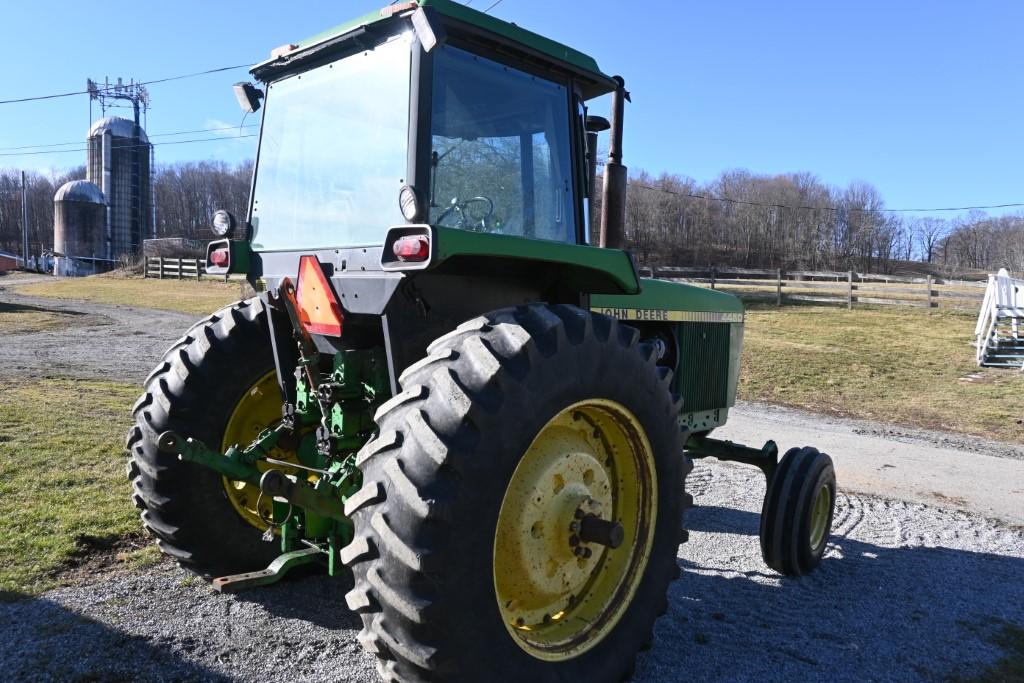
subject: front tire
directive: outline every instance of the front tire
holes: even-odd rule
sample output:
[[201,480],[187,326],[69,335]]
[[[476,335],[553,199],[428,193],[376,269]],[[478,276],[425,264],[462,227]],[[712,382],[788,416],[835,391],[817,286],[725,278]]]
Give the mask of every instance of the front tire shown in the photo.
[[[342,551],[342,560],[352,568],[356,584],[346,600],[364,621],[359,641],[378,657],[378,670],[385,680],[420,681],[586,680],[615,682],[630,676],[636,652],[649,643],[654,620],[665,610],[667,584],[678,575],[677,550],[683,536],[681,515],[691,499],[683,490],[689,466],[677,420],[679,406],[669,391],[670,373],[656,364],[652,347],[638,343],[638,332],[610,318],[569,306],[532,305],[493,312],[467,323],[431,344],[427,357],[402,374],[402,391],[377,411],[379,433],[357,456],[365,485],[345,505],[356,527],[354,541]],[[585,558],[570,541],[575,504],[621,523],[625,542],[616,549],[597,543]],[[576,593],[558,593],[563,579]],[[546,538],[565,534],[565,547]],[[533,517],[520,513],[534,505]]]
[[811,447],[789,449],[781,460],[770,483],[763,503],[760,524],[760,539],[763,557],[767,565],[776,571],[786,575],[797,576],[811,572],[820,564],[829,538],[836,497],[836,478],[831,457]]

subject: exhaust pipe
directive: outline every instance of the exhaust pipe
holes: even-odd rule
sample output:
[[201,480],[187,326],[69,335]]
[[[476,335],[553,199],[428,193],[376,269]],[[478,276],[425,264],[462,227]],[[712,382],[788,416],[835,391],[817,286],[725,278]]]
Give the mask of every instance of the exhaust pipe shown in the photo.
[[600,235],[599,246],[606,248],[623,249],[625,242],[625,220],[627,177],[627,168],[621,163],[622,157],[623,124],[624,114],[624,102],[629,99],[629,94],[625,89],[622,77],[614,76],[617,86],[613,94],[611,118],[611,130],[608,157],[604,172]]

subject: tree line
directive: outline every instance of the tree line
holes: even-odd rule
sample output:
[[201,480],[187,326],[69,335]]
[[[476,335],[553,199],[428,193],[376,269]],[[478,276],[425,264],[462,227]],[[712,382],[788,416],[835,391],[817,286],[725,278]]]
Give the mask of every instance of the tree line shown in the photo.
[[[877,188],[860,180],[843,187],[830,186],[809,173],[761,175],[744,170],[731,170],[704,184],[680,175],[636,172],[631,175],[627,199],[626,240],[642,265],[683,265],[875,272],[891,272],[907,261],[921,261],[950,276],[973,270],[992,270],[1001,267],[1024,272],[1024,214],[992,217],[976,210],[950,219],[911,217],[885,211],[885,202]],[[253,162],[249,160],[233,165],[216,161],[185,162],[158,166],[154,177],[158,237],[210,238],[209,223],[214,211],[223,207],[238,216],[246,215]],[[30,250],[33,255],[53,248],[53,195],[64,182],[85,177],[84,165],[60,173],[28,173],[28,206]],[[0,169],[0,250],[21,253],[21,172]]]
[[[153,179],[158,237],[183,237],[191,239],[211,239],[209,224],[216,209],[227,209],[237,216],[244,216],[247,209],[253,162],[248,160],[236,165],[215,161],[187,162],[157,166]],[[47,174],[32,172],[26,176],[30,254],[36,255],[53,249],[54,208],[53,199],[56,192],[65,182],[85,178],[85,165],[65,171]],[[20,255],[22,251],[22,199],[20,170],[0,169],[0,250]]]
[[704,184],[671,173],[654,176],[642,171],[632,174],[627,197],[626,224],[628,244],[643,265],[709,265],[792,270],[854,270],[862,272],[891,272],[907,261],[921,261],[950,276],[973,270],[990,270],[1002,267],[1024,271],[1024,215],[990,217],[976,210],[950,220],[931,217],[910,217],[887,211],[881,193],[869,183],[858,181],[843,187],[829,186],[809,173],[760,175],[744,170],[731,170]]

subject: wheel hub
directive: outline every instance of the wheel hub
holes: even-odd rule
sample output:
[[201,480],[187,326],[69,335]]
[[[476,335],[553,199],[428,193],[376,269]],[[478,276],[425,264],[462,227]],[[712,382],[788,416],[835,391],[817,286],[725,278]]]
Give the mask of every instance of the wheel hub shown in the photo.
[[[225,428],[222,446],[223,451],[234,445],[244,447],[255,439],[264,429],[273,428],[281,419],[281,401],[275,372],[271,371],[262,377],[249,388],[235,406]],[[272,519],[273,501],[271,497],[262,494],[259,488],[248,483],[223,477],[223,484],[226,495],[233,508],[248,523],[262,531],[269,527],[267,520]],[[287,445],[285,440],[267,454],[270,458],[281,461],[299,463],[298,456],[294,449],[287,450],[280,446]],[[279,469],[304,476],[309,473],[271,465],[260,459],[255,465],[261,472],[271,469]]]
[[648,441],[635,417],[620,404],[596,399],[567,407],[544,426],[520,461],[506,491],[499,516],[494,555],[495,586],[501,614],[510,632],[527,652],[541,659],[566,659],[590,648],[614,626],[639,582],[652,542],[656,502],[653,458]]

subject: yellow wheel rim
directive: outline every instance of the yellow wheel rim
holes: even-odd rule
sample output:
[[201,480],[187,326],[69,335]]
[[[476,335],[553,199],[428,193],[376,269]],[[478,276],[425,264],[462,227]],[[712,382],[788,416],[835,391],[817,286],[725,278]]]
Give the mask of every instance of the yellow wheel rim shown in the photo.
[[819,489],[813,503],[810,528],[810,544],[813,551],[817,552],[824,542],[827,530],[832,500],[831,490],[827,484],[823,484]]
[[[282,405],[275,372],[271,371],[258,380],[247,390],[233,410],[226,426],[221,446],[223,452],[233,445],[243,448],[249,444],[265,429],[274,427],[281,419]],[[259,488],[247,483],[222,477],[223,485],[229,501],[238,514],[250,524],[261,530],[266,530],[269,526],[264,520],[272,519],[272,498],[261,494]],[[277,460],[298,463],[297,453],[276,447],[269,452],[269,457]],[[294,474],[299,470],[271,465],[261,460],[256,463],[259,470],[278,469]]]
[[[651,553],[657,512],[657,481],[653,452],[643,427],[630,411],[614,401],[595,399],[573,404],[554,416],[538,433],[515,470],[502,501],[494,544],[494,581],[500,614],[508,631],[523,650],[540,659],[555,661],[572,659],[598,644],[615,626],[631,603]],[[621,525],[623,542],[616,548],[580,540],[579,519],[587,514]]]

